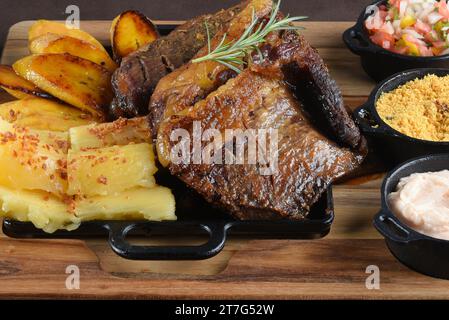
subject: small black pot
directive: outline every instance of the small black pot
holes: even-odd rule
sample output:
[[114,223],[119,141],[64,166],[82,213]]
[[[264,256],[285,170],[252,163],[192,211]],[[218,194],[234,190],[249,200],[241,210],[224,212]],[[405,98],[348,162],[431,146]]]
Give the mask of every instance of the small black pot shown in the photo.
[[372,148],[376,153],[381,155],[387,164],[394,166],[407,160],[417,157],[432,154],[449,153],[449,142],[437,142],[417,139],[407,136],[392,128],[382,120],[377,111],[375,106],[378,99],[382,93],[391,91],[403,84],[414,79],[421,78],[429,74],[434,74],[438,76],[444,76],[449,75],[449,69],[437,69],[425,68],[405,71],[394,75],[380,84],[373,90],[365,104],[355,110],[353,115],[360,128],[369,141]]
[[[369,38],[369,34],[364,25],[366,18],[372,14],[373,10],[369,10],[368,6],[361,14],[356,24],[343,33],[343,40],[349,49],[355,54],[360,56],[362,66],[366,73],[376,81],[380,81],[394,74],[408,69],[425,68],[449,68],[449,55],[430,57],[418,57],[398,54],[384,49],[372,42]],[[385,0],[372,3],[377,6],[387,3]]]
[[449,279],[449,241],[433,238],[422,234],[412,229],[400,221],[392,212],[388,204],[387,198],[390,193],[396,190],[397,185],[400,179],[413,173],[434,172],[449,169],[449,154],[442,155],[433,155],[415,159],[401,165],[388,174],[383,183],[381,193],[382,209],[375,217],[373,222],[375,227],[385,238],[387,246],[395,257],[405,265],[418,272],[431,276],[440,278]]

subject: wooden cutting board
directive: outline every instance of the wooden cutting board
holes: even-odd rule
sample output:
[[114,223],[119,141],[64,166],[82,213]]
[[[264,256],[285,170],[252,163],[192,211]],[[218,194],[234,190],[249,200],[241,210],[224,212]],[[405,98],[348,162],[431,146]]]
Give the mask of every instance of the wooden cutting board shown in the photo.
[[[380,186],[383,174],[371,174],[333,186],[336,218],[331,233],[323,240],[253,240],[246,238],[231,238],[222,252],[214,258],[203,261],[154,261],[140,262],[125,260],[113,254],[105,240],[15,240],[0,234],[0,298],[12,297],[119,298],[219,298],[236,299],[249,298],[280,299],[303,298],[333,299],[348,298],[449,298],[449,282],[435,279],[413,272],[395,260],[386,247],[384,241],[372,226],[372,218],[379,208]],[[343,92],[348,109],[353,109],[363,103],[375,84],[364,74],[357,58],[344,47],[340,34],[353,23],[347,22],[304,22],[304,36],[319,50]],[[28,54],[27,43],[27,31],[32,22],[25,21],[14,25],[10,30],[1,61],[5,64],[10,64]],[[108,32],[111,21],[83,21],[80,27],[92,34],[104,44],[108,44]],[[80,269],[80,290],[66,290],[65,283],[67,275],[65,271],[68,265],[77,265]],[[368,290],[365,285],[367,276],[366,267],[376,265],[380,270],[380,290]],[[151,244],[172,243],[194,243],[202,239],[184,238],[174,240],[160,238],[151,240]],[[0,101],[6,101],[11,99],[4,91],[0,96]],[[372,162],[365,165],[365,172],[371,172]],[[164,21],[159,23],[171,24],[176,22]]]

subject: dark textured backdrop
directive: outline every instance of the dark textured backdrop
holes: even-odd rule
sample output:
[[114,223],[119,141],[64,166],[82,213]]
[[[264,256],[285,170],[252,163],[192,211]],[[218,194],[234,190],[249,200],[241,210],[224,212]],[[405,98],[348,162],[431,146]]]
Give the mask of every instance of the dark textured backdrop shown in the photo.
[[[167,19],[172,20],[187,19],[200,14],[213,11],[224,7],[228,7],[240,1],[237,0],[113,0],[13,0],[0,0],[0,53],[7,33],[10,26],[19,21],[36,19],[40,18],[62,20],[66,18],[65,9],[69,4],[79,5],[82,19],[87,19],[107,20],[112,19],[122,11],[129,9],[140,10],[152,19]],[[362,7],[373,1],[369,0],[283,0],[283,11],[296,15],[307,15],[312,20],[341,20],[346,21],[355,20]]]

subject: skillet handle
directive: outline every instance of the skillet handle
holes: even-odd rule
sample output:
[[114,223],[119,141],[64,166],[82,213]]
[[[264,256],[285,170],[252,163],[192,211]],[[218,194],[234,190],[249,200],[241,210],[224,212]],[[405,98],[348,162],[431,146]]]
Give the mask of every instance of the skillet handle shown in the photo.
[[357,55],[362,55],[360,54],[367,53],[376,54],[381,49],[375,45],[368,39],[366,39],[360,30],[364,27],[357,25],[348,29],[344,32],[342,37],[344,42],[351,52]]
[[229,226],[225,224],[209,223],[191,224],[190,227],[199,227],[208,233],[210,237],[208,242],[204,244],[196,246],[142,246],[130,244],[126,239],[129,232],[138,227],[148,224],[148,222],[140,222],[126,226],[111,223],[107,227],[109,230],[109,243],[113,251],[120,256],[127,259],[136,260],[200,260],[210,258],[218,254],[223,248],[225,244],[227,230]]
[[381,210],[374,218],[373,222],[374,226],[384,237],[393,241],[397,243],[403,244],[407,244],[418,239],[409,231],[404,228],[396,217],[386,214],[384,210]]

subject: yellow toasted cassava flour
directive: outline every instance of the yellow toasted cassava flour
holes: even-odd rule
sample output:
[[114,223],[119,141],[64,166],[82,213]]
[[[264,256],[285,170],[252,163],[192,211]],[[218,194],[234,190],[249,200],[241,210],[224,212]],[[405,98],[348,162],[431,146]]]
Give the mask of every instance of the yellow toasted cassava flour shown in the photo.
[[427,76],[422,79],[417,79],[409,82],[388,93],[383,93],[377,101],[376,108],[379,115],[387,124],[396,130],[408,136],[419,139],[433,141],[449,141],[449,76],[440,77],[432,74]]

